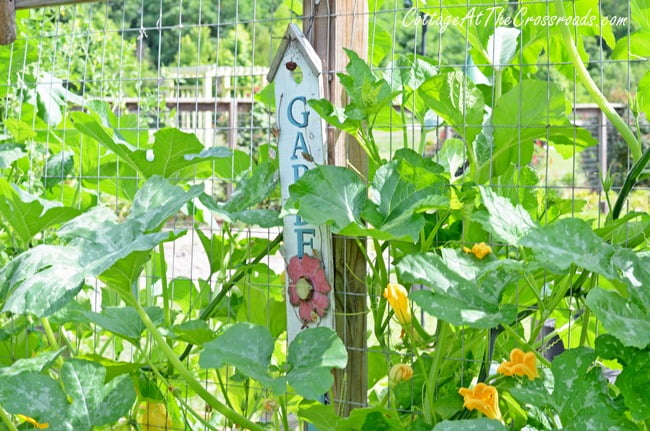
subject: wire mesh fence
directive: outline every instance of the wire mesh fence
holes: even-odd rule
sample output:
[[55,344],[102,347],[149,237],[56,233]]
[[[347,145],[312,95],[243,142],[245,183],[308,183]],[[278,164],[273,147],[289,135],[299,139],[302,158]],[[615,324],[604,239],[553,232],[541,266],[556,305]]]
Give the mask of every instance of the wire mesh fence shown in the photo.
[[[17,42],[0,48],[0,211],[2,215],[0,353],[0,394],[6,430],[14,420],[38,427],[49,421],[53,429],[302,429],[308,422],[320,429],[431,429],[442,420],[475,418],[458,390],[484,382],[502,384],[496,368],[514,347],[537,352],[546,379],[563,377],[550,361],[565,350],[596,347],[597,337],[606,332],[647,354],[647,343],[630,341],[603,315],[605,308],[589,292],[599,286],[619,289],[624,298],[636,285],[626,268],[646,282],[650,200],[643,153],[650,132],[647,36],[650,6],[645,1],[581,0],[569,3],[541,1],[482,1],[113,0],[17,11]],[[285,271],[291,256],[283,256],[277,147],[280,132],[273,91],[265,77],[290,22],[300,25],[323,61],[324,100],[304,107],[327,122],[330,163],[342,170],[320,172],[327,180],[292,190],[293,215],[330,224],[333,230],[336,331],[347,348],[347,370],[319,337],[305,354],[288,347],[285,301],[313,304],[317,286],[301,294],[299,281]],[[558,429],[593,418],[623,427],[648,418],[621,400],[595,403],[613,423],[588,413],[535,404],[514,384],[503,388],[501,407],[478,411],[512,429]],[[78,413],[69,376],[75,373],[88,381],[96,374],[108,385],[87,417]],[[59,392],[40,410],[24,400],[53,385]],[[411,298],[401,310],[391,299],[402,294],[386,288],[399,282],[407,286]],[[32,374],[29,393],[11,379],[20,374],[17,364]],[[627,365],[601,353],[600,362],[617,374]],[[299,378],[297,356],[305,360],[323,350]],[[316,398],[335,409],[325,411],[305,400]],[[10,382],[22,402],[8,403]],[[623,267],[624,249],[639,254]],[[320,309],[303,327],[318,326]],[[569,220],[565,231],[553,231],[561,220]],[[611,413],[624,404],[631,414]],[[593,236],[572,238],[586,229]]]

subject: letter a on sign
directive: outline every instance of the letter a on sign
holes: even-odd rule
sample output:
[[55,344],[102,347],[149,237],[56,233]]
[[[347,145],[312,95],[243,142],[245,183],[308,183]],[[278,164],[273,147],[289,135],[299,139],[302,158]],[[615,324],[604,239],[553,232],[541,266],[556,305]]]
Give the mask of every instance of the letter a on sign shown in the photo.
[[[299,180],[307,171],[327,162],[327,155],[323,120],[307,105],[310,99],[322,98],[322,67],[320,59],[296,24],[290,24],[272,62],[267,80],[274,82],[276,110],[279,131],[278,152],[282,205],[286,203],[289,196],[289,186]],[[283,252],[286,263],[286,301],[288,342],[292,341],[301,330],[318,326],[334,327],[334,298],[332,289],[333,271],[330,230],[327,226],[314,226],[296,215],[286,215],[284,219],[284,243]]]

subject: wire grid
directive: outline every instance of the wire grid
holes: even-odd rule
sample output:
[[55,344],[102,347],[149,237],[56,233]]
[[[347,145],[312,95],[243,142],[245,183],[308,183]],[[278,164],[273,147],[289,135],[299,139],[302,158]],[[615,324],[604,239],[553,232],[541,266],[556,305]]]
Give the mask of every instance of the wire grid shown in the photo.
[[[265,85],[266,70],[288,22],[301,22],[301,1],[177,0],[116,0],[108,2],[29,11],[24,39],[17,41],[10,61],[21,68],[31,67],[43,91],[53,92],[60,86],[82,97],[81,107],[95,100],[109,101],[118,115],[133,113],[136,120],[119,128],[123,133],[134,132],[145,141],[151,132],[170,125],[196,134],[205,146],[226,145],[244,152],[252,164],[260,145],[274,144],[274,115],[253,99]],[[471,41],[436,25],[404,25],[403,19],[412,9],[409,1],[386,0],[375,2],[369,13],[369,60],[377,73],[399,73],[393,65],[374,57],[382,54],[373,48],[380,37],[392,40],[389,55],[416,54],[432,58],[440,70],[467,70]],[[604,162],[599,151],[576,153],[565,162],[544,143],[535,149],[535,165],[543,181],[534,186],[521,185],[516,188],[541,190],[544,200],[557,195],[573,200],[572,215],[581,211],[574,204],[585,197],[600,225],[603,218],[604,196],[597,176]],[[189,228],[189,235],[165,247],[169,279],[188,279],[198,286],[207,277],[205,257],[194,229],[200,229],[208,235],[221,232],[218,221],[208,215],[196,226],[189,218],[177,217],[166,228]],[[605,59],[602,39],[598,41],[589,65],[600,88],[607,93],[630,91],[646,63]],[[77,175],[77,182],[96,182],[94,192],[98,201],[123,211],[124,199],[117,190],[118,184],[131,184],[134,189],[143,179],[97,170],[96,175]],[[20,110],[17,100],[22,87],[20,82],[8,82],[2,109],[3,123],[12,118],[21,118],[44,136],[42,155],[60,148],[50,133],[55,128]],[[278,277],[283,268],[282,258],[277,255],[265,257],[267,275],[249,278],[246,283],[269,297],[283,296],[283,286]],[[107,343],[96,330],[90,343],[83,337],[77,337],[77,348],[86,345],[90,353],[115,354],[114,359],[131,359],[137,356],[136,350],[125,343]],[[612,142],[621,139],[593,108],[574,109],[573,123],[593,128],[595,135],[605,128]],[[172,389],[184,386],[183,380],[159,380],[159,387],[169,386],[165,396],[169,417],[185,403],[204,413],[203,420],[209,421],[212,415],[193,399],[173,399]],[[393,362],[404,359],[398,349],[399,331],[393,328],[392,344],[387,351],[370,342],[366,352],[370,362],[387,357]],[[240,380],[206,371],[202,376],[206,388],[215,393],[221,383],[233,393],[244,390]],[[432,158],[454,131],[443,124],[432,135],[425,150]],[[397,127],[381,135],[385,158],[404,145]],[[557,62],[527,64],[522,56],[518,57],[520,79],[528,67],[538,67],[550,84]],[[246,242],[258,238],[272,240],[278,232],[270,230],[250,229],[235,233]],[[212,193],[224,199],[230,191],[227,184],[235,178],[210,178]],[[580,311],[569,307],[557,311],[565,317],[555,325],[568,327],[567,344],[572,345],[571,320]],[[264,418],[266,391],[259,389],[252,391],[253,407]],[[576,76],[565,84],[575,107],[582,101]],[[28,187],[37,188],[40,176],[37,160],[30,160]],[[468,11],[473,7],[499,5],[495,2],[440,5],[433,10],[459,8]],[[415,148],[420,127],[413,119],[407,126],[410,147]],[[458,357],[446,358],[473,367],[482,359],[472,359],[463,347]],[[630,156],[611,151],[609,157],[616,157],[621,173],[630,167]],[[88,295],[94,309],[101,309],[102,300],[98,283]],[[177,422],[164,425],[164,429],[209,429]],[[14,342],[4,360],[20,357],[21,342]],[[371,374],[368,386],[380,388],[386,377]],[[151,287],[150,305],[155,303],[156,281],[144,279],[140,282]],[[21,318],[11,318],[5,326],[11,330],[26,323]],[[426,328],[433,329],[436,323],[424,313],[418,314]],[[66,124],[60,131],[62,137],[76,132]],[[259,310],[245,309],[242,314],[251,320]],[[18,48],[27,41],[34,48],[24,53]],[[103,180],[116,185],[113,193],[101,184]],[[268,325],[278,317],[265,310]],[[38,340],[40,328],[33,324],[31,333]],[[65,201],[64,191],[49,198]],[[63,104],[61,114],[78,107]],[[359,295],[347,292],[347,282],[342,288],[343,295]],[[630,16],[629,1],[623,14]],[[344,69],[326,71],[330,76]],[[632,32],[629,21],[624,34]],[[504,4],[512,10],[518,3]],[[553,165],[562,164],[559,174]],[[647,194],[647,186],[638,189]],[[461,328],[458,337],[465,339]],[[346,328],[338,328],[346,336]]]

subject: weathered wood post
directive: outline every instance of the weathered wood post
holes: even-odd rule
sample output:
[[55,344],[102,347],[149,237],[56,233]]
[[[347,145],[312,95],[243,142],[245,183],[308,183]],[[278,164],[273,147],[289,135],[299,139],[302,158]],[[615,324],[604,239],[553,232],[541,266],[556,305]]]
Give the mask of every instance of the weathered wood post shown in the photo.
[[6,45],[10,44],[16,40],[16,32],[15,9],[15,4],[14,0],[0,0],[0,45]]
[[[347,415],[352,408],[365,405],[367,396],[367,345],[366,340],[367,322],[367,288],[365,284],[366,268],[362,253],[354,240],[334,236],[333,241],[334,269],[334,287],[337,312],[336,329],[348,349],[348,367],[344,370],[336,371],[334,396],[340,413]],[[366,0],[303,0],[303,29],[323,63],[324,97],[337,106],[343,106],[347,100],[344,90],[336,76],[336,72],[344,71],[348,60],[343,48],[353,49],[361,58],[366,58],[368,50],[368,6]],[[329,163],[341,166],[349,166],[362,173],[367,171],[367,157],[358,144],[349,136],[330,127],[327,131]]]

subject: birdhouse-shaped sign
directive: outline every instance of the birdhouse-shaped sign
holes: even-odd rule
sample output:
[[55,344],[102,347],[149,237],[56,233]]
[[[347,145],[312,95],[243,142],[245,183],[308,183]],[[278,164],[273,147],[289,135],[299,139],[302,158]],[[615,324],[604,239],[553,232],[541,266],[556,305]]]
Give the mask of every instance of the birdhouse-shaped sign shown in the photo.
[[[323,120],[308,105],[308,100],[322,98],[322,67],[320,59],[296,24],[290,24],[270,68],[267,79],[274,82],[277,118],[279,131],[278,154],[282,203],[284,206],[289,196],[289,187],[317,165],[326,163],[327,155]],[[332,289],[333,270],[330,232],[328,226],[313,226],[297,215],[286,215],[284,219],[284,245],[283,252],[286,264],[286,286],[287,330],[289,343],[302,329],[323,326],[334,328],[334,299]]]

